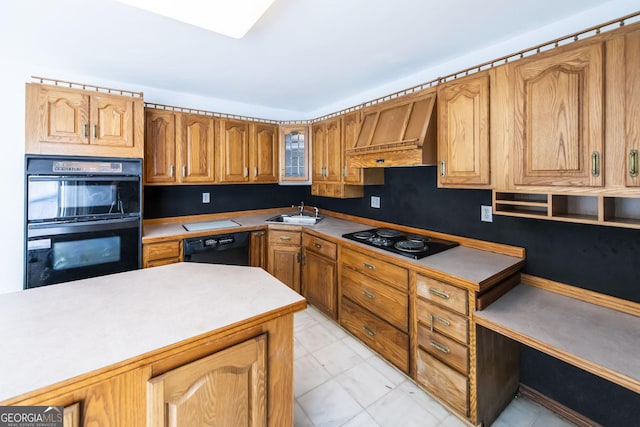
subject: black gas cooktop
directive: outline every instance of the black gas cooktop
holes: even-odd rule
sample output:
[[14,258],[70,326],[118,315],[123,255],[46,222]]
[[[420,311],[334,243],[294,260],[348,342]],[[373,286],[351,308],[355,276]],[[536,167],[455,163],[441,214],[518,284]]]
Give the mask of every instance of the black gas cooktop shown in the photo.
[[453,247],[458,246],[458,243],[450,241],[404,232],[397,230],[385,228],[375,228],[351,233],[343,234],[342,237],[368,245],[376,247],[414,259],[418,259],[444,251]]

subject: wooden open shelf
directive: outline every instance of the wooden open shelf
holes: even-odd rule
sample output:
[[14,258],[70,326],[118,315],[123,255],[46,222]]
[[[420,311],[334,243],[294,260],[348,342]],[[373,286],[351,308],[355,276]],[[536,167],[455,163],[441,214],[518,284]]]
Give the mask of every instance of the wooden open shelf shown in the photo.
[[596,195],[539,193],[507,192],[493,191],[493,212],[498,215],[546,219],[560,221],[613,226],[629,228],[640,228],[640,197],[625,197]]

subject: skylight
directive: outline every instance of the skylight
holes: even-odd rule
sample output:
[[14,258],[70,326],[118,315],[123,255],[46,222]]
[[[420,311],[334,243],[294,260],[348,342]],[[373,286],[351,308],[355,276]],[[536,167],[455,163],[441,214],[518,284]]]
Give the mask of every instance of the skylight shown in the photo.
[[239,39],[243,37],[254,25],[272,4],[276,0],[116,0],[116,1],[161,15],[227,36]]

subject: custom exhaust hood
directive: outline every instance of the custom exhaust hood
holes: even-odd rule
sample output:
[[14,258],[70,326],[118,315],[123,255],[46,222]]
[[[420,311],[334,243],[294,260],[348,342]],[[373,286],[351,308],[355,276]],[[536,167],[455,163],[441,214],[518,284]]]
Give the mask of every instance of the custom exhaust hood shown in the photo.
[[355,145],[346,150],[346,155],[348,166],[365,168],[399,166],[433,165],[437,164],[436,149],[436,89],[429,89],[414,94],[402,96],[392,100],[366,107],[363,111],[362,118]]

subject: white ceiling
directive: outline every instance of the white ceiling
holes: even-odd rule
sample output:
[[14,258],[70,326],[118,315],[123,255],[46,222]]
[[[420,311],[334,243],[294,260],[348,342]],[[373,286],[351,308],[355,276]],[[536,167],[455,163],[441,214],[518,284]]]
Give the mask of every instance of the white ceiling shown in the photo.
[[401,81],[475,51],[503,43],[520,35],[596,8],[619,7],[625,0],[443,0],[278,0],[245,37],[239,40],[223,36],[109,0],[11,0],[4,5],[0,25],[4,26],[2,45],[5,53],[35,56],[30,60],[83,75],[266,107],[304,113],[315,112],[394,81]]

